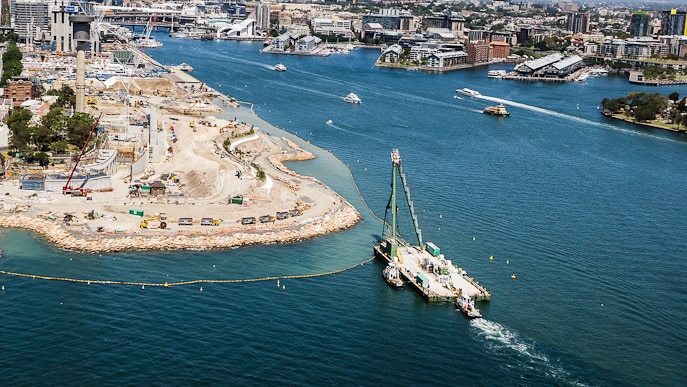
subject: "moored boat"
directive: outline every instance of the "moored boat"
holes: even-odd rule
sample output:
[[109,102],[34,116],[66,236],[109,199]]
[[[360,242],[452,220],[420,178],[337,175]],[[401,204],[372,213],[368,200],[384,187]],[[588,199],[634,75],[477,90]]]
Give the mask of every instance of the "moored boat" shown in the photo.
[[475,303],[470,296],[463,292],[462,296],[455,301],[455,306],[469,318],[481,318],[482,316],[479,310],[475,307]]
[[359,104],[363,101],[354,93],[349,93],[344,99],[346,102],[355,104]]
[[405,286],[405,283],[401,277],[398,266],[392,262],[389,262],[387,266],[383,271],[383,277],[389,285],[395,288],[400,288]]
[[191,72],[193,71],[193,67],[186,63],[182,63],[179,65],[179,69],[186,72]]
[[463,88],[461,89],[456,89],[456,93],[459,94],[476,97],[476,96],[480,96],[481,94],[475,90],[474,90],[467,88]]
[[499,104],[497,105],[486,107],[483,111],[483,113],[497,116],[506,117],[510,115],[510,113],[508,112],[503,104]]
[[506,70],[491,70],[489,71],[488,72],[488,78],[497,78],[499,79],[508,74]]

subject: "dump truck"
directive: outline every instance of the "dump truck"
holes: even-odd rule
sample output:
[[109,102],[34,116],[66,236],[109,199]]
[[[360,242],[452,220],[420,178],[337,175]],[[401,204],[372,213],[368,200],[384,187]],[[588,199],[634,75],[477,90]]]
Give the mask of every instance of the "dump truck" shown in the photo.
[[202,218],[201,221],[201,225],[204,226],[219,226],[221,222],[219,219],[211,218]]

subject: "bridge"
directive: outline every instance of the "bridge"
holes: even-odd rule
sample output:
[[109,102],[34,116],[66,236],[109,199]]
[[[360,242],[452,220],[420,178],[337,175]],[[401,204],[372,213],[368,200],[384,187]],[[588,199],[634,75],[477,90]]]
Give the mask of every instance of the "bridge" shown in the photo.
[[172,30],[186,24],[191,24],[197,21],[198,17],[195,15],[184,15],[181,11],[165,9],[151,8],[111,7],[95,7],[100,21],[109,23],[115,25],[134,28],[135,27],[145,27],[149,25],[155,30],[165,29]]

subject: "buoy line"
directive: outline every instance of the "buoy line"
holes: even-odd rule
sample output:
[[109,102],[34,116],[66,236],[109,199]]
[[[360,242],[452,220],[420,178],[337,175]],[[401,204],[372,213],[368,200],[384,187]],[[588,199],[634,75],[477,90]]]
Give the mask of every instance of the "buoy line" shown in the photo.
[[296,275],[274,276],[244,279],[200,279],[184,281],[156,283],[130,281],[108,280],[79,279],[75,278],[49,276],[0,270],[0,275],[28,278],[52,281],[93,284],[106,285],[130,285],[141,286],[143,290],[144,286],[161,287],[168,287],[208,283],[246,283],[277,280],[284,279],[300,279],[320,277],[337,274],[350,270],[369,262],[375,258],[373,257],[345,268],[337,270],[319,273]]

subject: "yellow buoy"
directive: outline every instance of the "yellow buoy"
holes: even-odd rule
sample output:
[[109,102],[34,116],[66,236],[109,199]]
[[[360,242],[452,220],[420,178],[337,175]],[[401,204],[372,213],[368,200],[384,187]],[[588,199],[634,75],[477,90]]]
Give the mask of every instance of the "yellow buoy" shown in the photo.
[[493,261],[494,257],[493,259],[493,255],[492,254],[489,258],[490,261]]
[[163,286],[166,288],[169,286],[168,283],[169,282],[165,282]]
[[511,276],[512,279],[516,279],[516,275],[513,273]]

